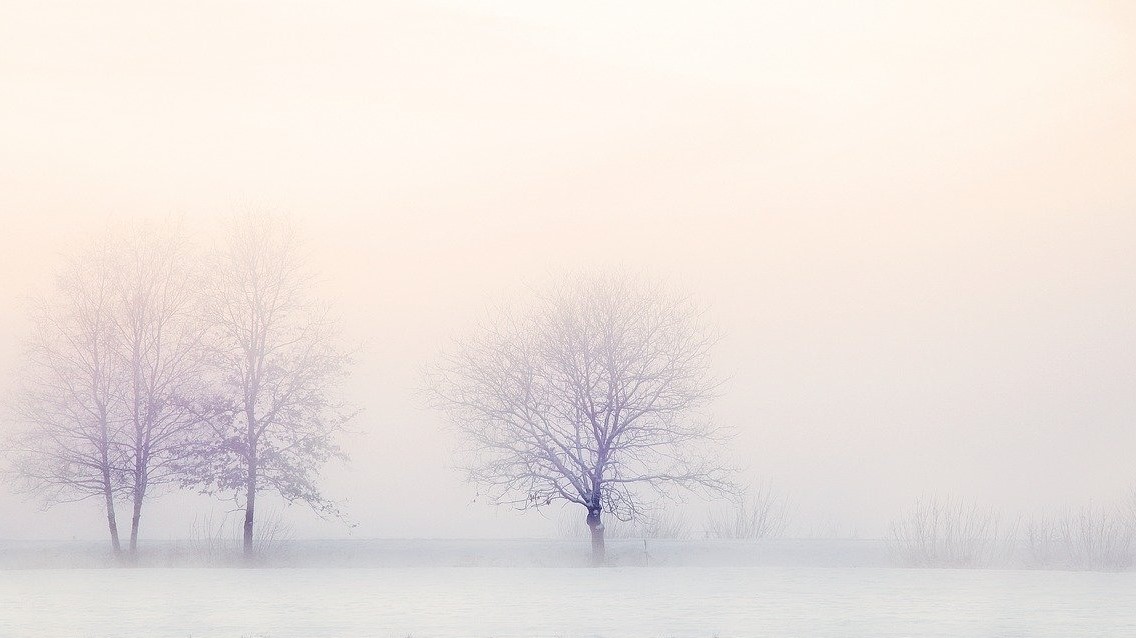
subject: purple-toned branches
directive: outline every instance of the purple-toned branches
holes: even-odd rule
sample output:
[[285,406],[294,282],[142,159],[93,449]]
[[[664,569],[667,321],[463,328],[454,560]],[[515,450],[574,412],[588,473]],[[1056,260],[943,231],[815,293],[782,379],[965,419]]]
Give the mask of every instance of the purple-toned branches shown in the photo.
[[527,308],[501,314],[445,355],[430,377],[430,396],[435,406],[445,411],[465,440],[467,478],[484,489],[492,501],[524,509],[566,500],[586,508],[596,557],[603,557],[603,512],[622,520],[643,517],[656,496],[665,495],[671,487],[715,491],[731,489],[730,474],[709,444],[722,437],[701,415],[716,386],[709,373],[709,353],[717,337],[703,326],[699,309],[687,299],[671,295],[657,285],[621,273],[569,279],[542,294]]
[[245,511],[243,541],[245,554],[255,553],[253,529],[257,494],[265,489],[278,493],[286,502],[303,501],[323,515],[338,515],[336,505],[322,494],[318,484],[318,472],[329,459],[343,456],[334,436],[353,414],[335,397],[338,384],[346,374],[350,359],[334,347],[334,329],[326,311],[309,300],[310,277],[304,272],[292,231],[280,219],[249,215],[238,220],[227,243],[211,264],[205,309],[208,331],[205,349],[216,378],[216,394],[210,405],[200,407],[213,415],[207,421],[212,435],[196,446],[193,463],[184,468],[187,483],[199,486],[203,491],[234,494]]

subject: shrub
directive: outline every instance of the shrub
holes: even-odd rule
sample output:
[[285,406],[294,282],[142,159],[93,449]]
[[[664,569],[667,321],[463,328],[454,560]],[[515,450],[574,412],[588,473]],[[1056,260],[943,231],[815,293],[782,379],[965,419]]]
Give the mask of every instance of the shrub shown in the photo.
[[994,510],[962,499],[932,496],[918,499],[911,509],[891,524],[890,548],[902,564],[920,567],[980,567],[989,564],[999,548],[998,524],[999,518]]

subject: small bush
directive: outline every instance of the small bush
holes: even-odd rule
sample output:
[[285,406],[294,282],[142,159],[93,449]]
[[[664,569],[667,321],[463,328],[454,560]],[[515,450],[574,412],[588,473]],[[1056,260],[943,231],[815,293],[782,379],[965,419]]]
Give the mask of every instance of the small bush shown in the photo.
[[1090,505],[1053,516],[1036,516],[1029,519],[1020,540],[1023,556],[1022,565],[1031,568],[1119,571],[1131,568],[1136,561],[1136,528],[1123,507],[1097,507]]
[[752,540],[780,536],[786,531],[789,519],[789,499],[782,494],[769,486],[759,486],[738,496],[727,510],[712,513],[705,527],[705,535],[709,538],[732,539],[748,539]]
[[[190,540],[190,555],[194,561],[207,565],[224,565],[235,564],[243,559],[242,552],[243,520],[231,520],[231,512],[218,517],[211,512],[195,520],[192,528]],[[288,525],[279,511],[267,510],[255,521],[253,539],[253,554],[261,558],[280,553],[293,536],[292,527]]]
[[980,567],[988,565],[997,553],[1000,543],[998,531],[999,518],[994,510],[960,499],[934,496],[918,499],[910,510],[891,524],[890,548],[902,564],[919,567]]

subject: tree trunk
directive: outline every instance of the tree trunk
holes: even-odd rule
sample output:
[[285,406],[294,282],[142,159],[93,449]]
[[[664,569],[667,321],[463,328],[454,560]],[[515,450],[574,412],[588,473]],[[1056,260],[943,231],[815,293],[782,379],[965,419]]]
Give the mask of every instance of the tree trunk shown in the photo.
[[113,550],[116,556],[121,553],[121,547],[117,525],[110,480],[109,469],[104,467],[103,469],[104,493],[108,524]]
[[109,451],[110,438],[108,433],[107,412],[105,405],[100,404],[99,423],[101,438],[101,467],[101,471],[106,510],[113,551],[116,556],[121,555],[121,546],[115,512],[113,495],[114,491],[110,471],[111,465]]
[[244,409],[246,421],[246,440],[248,445],[245,496],[246,505],[243,529],[243,552],[246,559],[251,559],[254,553],[253,538],[258,461],[257,454],[257,434],[256,430],[257,422],[253,405],[249,398],[250,394],[246,389],[246,396]]
[[253,541],[253,535],[256,489],[256,462],[255,455],[250,455],[247,471],[246,484],[246,502],[243,532],[243,552],[246,558],[251,558],[254,552]]
[[140,487],[135,489],[133,503],[129,551],[132,556],[136,556],[141,513],[144,497],[144,488]]
[[604,532],[604,526],[601,519],[601,511],[599,507],[590,508],[586,520],[591,532],[592,560],[593,566],[603,566],[605,555]]
[[140,352],[138,335],[136,330],[132,343],[133,357],[132,365],[133,375],[133,405],[134,449],[133,488],[132,492],[133,502],[129,548],[132,561],[136,556],[137,550],[138,530],[145,487],[146,446],[144,442],[146,429],[149,424],[144,422],[141,405],[141,389],[143,385],[140,378],[142,365],[139,360]]

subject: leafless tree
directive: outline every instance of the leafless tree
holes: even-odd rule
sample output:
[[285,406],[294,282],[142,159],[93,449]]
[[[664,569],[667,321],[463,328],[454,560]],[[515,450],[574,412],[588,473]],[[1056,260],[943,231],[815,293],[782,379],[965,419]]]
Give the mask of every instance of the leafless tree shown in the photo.
[[127,423],[124,441],[128,462],[126,469],[132,505],[130,551],[136,552],[143,503],[149,493],[180,480],[180,466],[201,435],[204,415],[198,407],[206,393],[204,357],[201,345],[200,281],[183,237],[176,233],[162,233],[151,230],[134,233],[122,241],[119,280],[113,314],[115,351],[126,376],[121,386]]
[[219,253],[210,274],[206,310],[211,327],[211,360],[218,373],[225,416],[211,418],[212,439],[198,448],[195,465],[187,469],[187,482],[199,485],[206,492],[233,493],[244,509],[243,550],[248,557],[255,553],[254,526],[257,494],[266,489],[279,493],[287,502],[304,501],[321,514],[336,513],[335,505],[323,496],[317,484],[318,472],[329,458],[342,455],[334,437],[351,415],[334,397],[336,386],[345,373],[349,358],[335,349],[328,314],[308,300],[310,277],[304,272],[292,230],[280,218],[250,215],[238,219],[226,245]]
[[129,552],[136,553],[142,507],[147,494],[177,480],[176,468],[201,424],[200,412],[189,407],[203,391],[196,289],[192,279],[191,258],[180,235],[149,230],[126,235],[110,231],[91,238],[87,248],[67,262],[57,279],[56,294],[37,303],[35,335],[28,347],[29,367],[17,407],[29,426],[20,438],[17,469],[25,485],[46,496],[48,501],[101,495],[105,502],[114,550],[121,550],[114,501],[121,495],[132,505]]
[[119,266],[109,242],[95,239],[82,251],[68,259],[56,277],[55,294],[36,300],[34,307],[34,332],[27,344],[20,388],[15,401],[15,411],[24,426],[12,442],[18,486],[42,499],[45,505],[96,498],[103,500],[112,547],[117,554],[121,549],[114,499],[128,486],[123,470],[127,455],[121,443],[125,426],[122,389],[125,381],[120,359],[116,355],[114,310],[119,281]]
[[727,539],[758,539],[778,536],[785,532],[789,521],[789,498],[770,485],[762,484],[736,495],[731,500],[731,507],[725,511],[712,513],[705,530],[707,537]]
[[707,444],[719,439],[719,432],[699,416],[715,388],[708,371],[710,350],[716,339],[702,324],[700,311],[689,300],[669,294],[660,286],[623,273],[572,278],[538,296],[533,305],[519,312],[506,311],[455,347],[428,376],[432,403],[444,410],[467,442],[467,479],[484,488],[492,501],[525,509],[563,500],[583,506],[591,533],[594,562],[602,564],[604,553],[603,512],[625,521],[642,516],[650,507],[650,501],[674,486],[715,491],[730,489],[730,473]]

